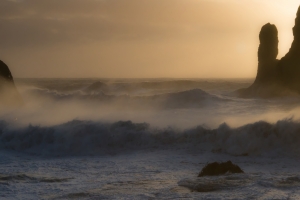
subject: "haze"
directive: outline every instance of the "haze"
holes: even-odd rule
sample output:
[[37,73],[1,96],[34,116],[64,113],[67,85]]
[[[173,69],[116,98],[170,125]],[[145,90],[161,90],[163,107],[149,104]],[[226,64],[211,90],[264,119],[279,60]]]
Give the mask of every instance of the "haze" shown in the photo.
[[28,77],[37,78],[158,78],[166,77],[178,78],[254,78],[257,68],[257,50],[259,43],[258,36],[261,26],[269,22],[276,25],[279,31],[279,59],[286,54],[293,39],[292,29],[299,2],[295,0],[242,0],[114,0],[1,0],[0,5],[0,59],[7,63],[15,77],[22,78]]

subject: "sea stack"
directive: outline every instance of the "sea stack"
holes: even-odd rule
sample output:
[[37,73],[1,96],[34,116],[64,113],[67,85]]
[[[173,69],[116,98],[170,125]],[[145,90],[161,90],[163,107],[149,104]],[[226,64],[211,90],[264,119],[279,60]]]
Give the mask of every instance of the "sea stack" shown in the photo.
[[299,94],[300,90],[300,6],[298,9],[297,16],[295,20],[295,25],[293,29],[294,40],[288,53],[280,60],[278,64],[279,72],[281,74],[282,82],[283,80],[285,86],[293,90],[296,90]]
[[8,67],[4,62],[0,60],[0,95],[1,93],[0,100],[0,107],[9,106],[17,106],[22,105],[23,102],[21,97],[15,86],[14,82],[13,77]]
[[261,30],[259,36],[260,43],[258,51],[258,67],[256,79],[254,83],[255,84],[268,84],[272,82],[276,79],[277,75],[276,70],[275,68],[278,62],[277,58],[278,52],[278,32],[276,26],[269,23],[265,25],[264,25]]
[[259,36],[260,43],[258,51],[258,66],[257,75],[255,80],[253,84],[248,88],[238,90],[237,93],[240,97],[248,98],[251,97],[258,97],[265,98],[282,96],[300,94],[300,6],[298,10],[294,28],[293,27],[294,40],[290,49],[288,53],[280,60],[276,59],[278,52],[278,32],[276,26],[269,23],[264,25],[261,30]]
[[260,43],[258,50],[258,64],[257,75],[255,80],[253,84],[248,88],[238,90],[237,92],[239,96],[244,98],[255,97],[261,97],[266,98],[270,97],[277,96],[281,93],[281,89],[279,90],[281,87],[279,75],[277,67],[278,62],[277,58],[278,52],[278,42],[279,44],[278,36],[278,32],[276,26],[272,24],[268,23],[261,28],[259,35],[259,39]]

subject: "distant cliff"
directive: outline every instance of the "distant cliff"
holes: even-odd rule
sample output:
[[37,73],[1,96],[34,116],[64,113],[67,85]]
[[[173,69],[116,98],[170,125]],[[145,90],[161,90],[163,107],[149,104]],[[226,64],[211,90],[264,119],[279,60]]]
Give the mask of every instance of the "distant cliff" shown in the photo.
[[13,77],[8,67],[4,62],[0,60],[0,107],[5,106],[17,106],[22,104],[23,102],[21,97],[15,86],[14,82]]
[[294,40],[291,47],[289,51],[281,60],[277,60],[276,58],[278,54],[278,32],[276,26],[269,23],[263,26],[260,32],[259,37],[260,43],[258,51],[258,66],[257,75],[255,80],[253,84],[248,88],[238,90],[237,92],[240,97],[260,97],[264,98],[281,96],[295,94],[300,94],[300,6],[298,10],[294,28],[293,27]]

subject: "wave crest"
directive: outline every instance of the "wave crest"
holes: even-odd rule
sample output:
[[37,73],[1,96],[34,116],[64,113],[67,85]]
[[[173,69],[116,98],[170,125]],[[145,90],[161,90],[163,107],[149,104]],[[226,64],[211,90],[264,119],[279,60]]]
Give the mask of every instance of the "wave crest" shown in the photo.
[[274,154],[297,155],[300,150],[300,123],[289,120],[282,120],[272,124],[262,121],[236,128],[231,128],[225,124],[220,125],[217,129],[210,129],[199,126],[195,128],[184,130],[179,130],[171,127],[163,129],[153,128],[145,123],[133,123],[130,121],[121,121],[114,123],[106,123],[87,121],[74,120],[67,123],[55,126],[45,127],[29,125],[23,128],[11,128],[4,120],[0,124],[0,149],[12,150],[39,155],[88,155],[113,154],[126,151],[138,150],[152,148],[181,148],[193,150],[200,149],[211,150],[215,152],[226,153],[234,155],[255,155]]
[[132,107],[133,108],[137,107],[164,108],[180,108],[201,107],[209,105],[213,105],[219,102],[229,101],[228,99],[211,94],[208,93],[200,89],[196,89],[188,90],[177,92],[166,93],[144,96],[131,96],[127,94],[118,95],[108,94],[105,93],[100,90],[96,92],[92,92],[88,93],[85,91],[77,91],[70,93],[65,93],[59,92],[55,90],[37,89],[32,89],[29,91],[29,95],[50,99],[54,101],[66,101],[74,100],[86,102],[87,101],[91,101],[97,103],[101,103],[107,105],[115,105],[115,104]]

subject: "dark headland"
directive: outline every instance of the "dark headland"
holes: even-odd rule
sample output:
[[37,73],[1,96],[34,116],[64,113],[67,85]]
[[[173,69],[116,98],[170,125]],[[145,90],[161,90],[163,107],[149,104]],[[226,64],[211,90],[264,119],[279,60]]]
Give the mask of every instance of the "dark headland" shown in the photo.
[[278,32],[276,26],[272,24],[268,23],[264,25],[261,29],[259,36],[260,44],[258,50],[258,66],[257,75],[255,80],[253,84],[248,88],[241,89],[237,91],[238,96],[246,98],[251,97],[258,97],[265,98],[282,96],[300,94],[300,8],[299,6],[295,21],[295,25],[293,29],[294,40],[289,51],[281,60],[277,60],[278,50]]
[[12,74],[8,67],[4,62],[0,60],[0,106],[17,106],[22,105],[23,102],[21,97],[15,86]]

